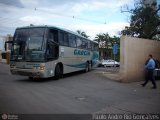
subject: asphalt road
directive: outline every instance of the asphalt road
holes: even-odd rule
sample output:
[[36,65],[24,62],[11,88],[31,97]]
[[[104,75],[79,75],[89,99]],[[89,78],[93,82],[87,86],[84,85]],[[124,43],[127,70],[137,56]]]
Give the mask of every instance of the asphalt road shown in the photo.
[[109,80],[100,73],[100,71],[103,71],[103,68],[98,68],[87,73],[80,72],[72,74],[65,75],[64,79],[56,80],[52,79],[36,80],[29,81],[27,77],[11,75],[9,71],[9,66],[5,64],[0,63],[0,113],[11,113],[28,114],[32,113],[37,114],[43,113],[44,114],[61,114],[65,113],[66,114],[70,114],[75,113],[73,114],[102,113],[160,113],[160,106],[159,102],[160,98],[160,92],[159,88],[156,90],[150,90],[151,84],[148,85],[148,87],[144,88],[141,87],[139,82],[135,83],[131,83],[129,84],[116,82]]

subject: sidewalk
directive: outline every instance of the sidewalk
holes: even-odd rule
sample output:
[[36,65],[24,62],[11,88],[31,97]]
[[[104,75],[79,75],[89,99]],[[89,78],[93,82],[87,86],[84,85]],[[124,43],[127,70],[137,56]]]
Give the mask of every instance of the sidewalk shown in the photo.
[[105,67],[107,68],[98,68],[99,71],[97,73],[101,74],[107,78],[114,81],[121,82],[122,77],[119,72],[119,68],[107,67],[109,68]]
[[[122,113],[129,114],[137,114],[154,113],[156,114],[157,112],[160,113],[160,106],[159,102],[160,98],[160,80],[156,80],[157,85],[157,89],[151,89],[152,85],[151,81],[145,86],[147,87],[142,87],[141,84],[144,81],[137,82],[125,83],[121,83],[126,85],[125,87],[127,88],[121,88],[125,90],[124,91],[129,89],[131,91],[126,91],[126,99],[131,97],[136,98],[137,96],[137,99],[135,100],[130,100],[132,101],[127,100],[122,102],[120,102],[114,105],[108,106],[99,111],[96,112],[96,114],[98,113],[103,114],[107,113],[122,114]],[[103,70],[105,71],[100,71],[97,73],[101,74],[108,79],[114,81],[118,83],[121,82],[121,78],[122,79],[119,72],[117,71],[109,71]],[[118,94],[117,95],[118,97]]]
[[122,77],[119,72],[103,72],[103,76],[104,76],[109,79],[119,82],[121,82],[122,78]]
[[[121,82],[122,82],[123,77],[122,74],[121,75],[119,71],[116,67],[115,71],[114,68],[112,68],[102,71],[98,72],[107,78],[114,81]],[[156,80],[160,80],[160,77],[157,77]]]
[[[150,114],[148,113],[156,114],[160,114],[160,106],[159,102],[160,98],[160,81],[157,81],[157,84],[158,88],[156,89],[151,89],[152,85],[150,81],[145,88],[140,85],[143,82],[126,83],[125,82],[126,86],[124,89],[129,90],[127,91],[126,92],[126,100],[124,101],[120,101],[113,105],[109,106],[108,106],[104,108],[99,111],[95,112],[98,113],[103,114],[108,113],[113,114],[111,113],[118,114]],[[134,99],[137,98],[136,100],[127,100],[127,98],[131,98],[133,97]],[[130,90],[126,89],[127,88],[130,88],[128,89]],[[117,96],[119,96],[118,93]]]

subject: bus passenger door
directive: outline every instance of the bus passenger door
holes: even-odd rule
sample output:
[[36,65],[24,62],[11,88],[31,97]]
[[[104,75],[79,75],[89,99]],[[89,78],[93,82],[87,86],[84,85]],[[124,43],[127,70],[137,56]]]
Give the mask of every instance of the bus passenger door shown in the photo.
[[59,53],[58,37],[58,31],[53,29],[50,29],[48,37],[47,46],[46,52],[47,60],[54,60],[58,59]]

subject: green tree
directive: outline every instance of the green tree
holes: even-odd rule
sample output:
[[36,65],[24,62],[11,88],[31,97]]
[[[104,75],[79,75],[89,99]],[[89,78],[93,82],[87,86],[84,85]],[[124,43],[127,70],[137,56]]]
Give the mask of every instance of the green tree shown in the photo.
[[99,47],[102,48],[108,48],[109,47],[109,43],[110,37],[108,33],[105,33],[101,34],[97,34],[94,41],[97,41],[99,43]]
[[133,9],[132,9],[125,11],[121,11],[123,12],[127,12],[131,13],[130,23],[130,27],[127,27],[123,30],[120,32],[124,35],[130,35],[134,37],[144,38],[153,39],[153,38],[156,34],[160,34],[160,31],[158,31],[158,26],[160,26],[160,18],[158,14],[159,9],[160,11],[160,7],[157,9],[156,10],[157,3],[152,4],[152,6],[146,5],[145,7],[144,4],[141,2],[139,2],[135,4],[135,8]]
[[89,37],[84,31],[78,30],[77,29],[77,33],[86,38],[90,38]]
[[105,47],[105,42],[104,35],[102,34],[97,34],[94,40],[94,41],[98,42],[99,46],[99,48],[105,48],[106,46]]
[[119,47],[120,45],[120,37],[112,36],[114,37],[110,37],[110,42],[112,47],[113,45],[114,44],[118,44]]
[[102,34],[97,34],[94,41],[97,41],[99,44],[99,50],[101,54],[99,55],[103,55],[100,57],[105,58],[112,58],[113,56],[112,51],[112,47],[114,43],[118,44],[120,47],[120,38],[115,36],[111,37],[110,37],[108,33],[104,33]]

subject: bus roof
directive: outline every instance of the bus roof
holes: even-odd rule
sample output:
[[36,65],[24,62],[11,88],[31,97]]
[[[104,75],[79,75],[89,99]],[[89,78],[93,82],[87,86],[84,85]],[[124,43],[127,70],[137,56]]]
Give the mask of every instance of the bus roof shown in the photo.
[[67,29],[62,28],[54,26],[44,25],[34,26],[36,25],[30,25],[32,26],[19,27],[16,29],[21,29],[34,28],[53,28],[58,29],[63,31],[68,32],[83,38],[98,44],[98,43],[94,41],[84,37],[81,35],[75,32],[71,31]]

